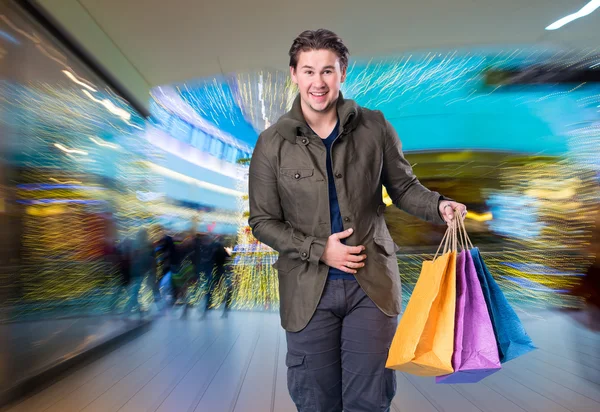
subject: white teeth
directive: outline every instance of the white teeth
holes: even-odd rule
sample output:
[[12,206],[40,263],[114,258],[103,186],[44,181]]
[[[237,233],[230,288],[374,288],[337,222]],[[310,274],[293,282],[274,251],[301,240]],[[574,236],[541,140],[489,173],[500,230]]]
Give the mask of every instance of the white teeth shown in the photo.
[[327,93],[311,93],[315,96],[319,96],[317,97],[323,96]]

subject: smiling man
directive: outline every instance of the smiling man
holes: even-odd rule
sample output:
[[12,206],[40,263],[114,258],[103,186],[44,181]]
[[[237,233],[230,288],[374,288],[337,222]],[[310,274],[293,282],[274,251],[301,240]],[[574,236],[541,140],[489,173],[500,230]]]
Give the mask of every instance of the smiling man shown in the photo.
[[382,184],[397,207],[430,222],[439,223],[450,222],[456,213],[466,214],[466,207],[429,190],[420,184],[403,155],[399,138],[382,113],[359,107],[354,101],[343,98],[340,88],[346,77],[349,51],[335,32],[321,30],[303,32],[295,39],[289,52],[291,77],[298,86],[299,93],[290,111],[260,135],[251,161],[249,182],[250,210],[249,223],[256,238],[279,252],[279,258],[275,265],[279,276],[281,324],[286,331],[288,352],[286,359],[289,393],[300,412],[325,412],[388,411],[396,389],[395,372],[384,367],[401,308],[401,289],[396,256],[397,248],[383,219]]

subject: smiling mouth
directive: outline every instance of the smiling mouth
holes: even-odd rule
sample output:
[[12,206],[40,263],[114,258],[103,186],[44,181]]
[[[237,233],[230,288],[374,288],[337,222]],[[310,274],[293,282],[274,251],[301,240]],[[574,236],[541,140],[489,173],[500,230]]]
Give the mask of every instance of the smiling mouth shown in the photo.
[[328,93],[326,92],[321,92],[319,93],[315,92],[311,92],[310,94],[316,97],[322,97],[326,95]]

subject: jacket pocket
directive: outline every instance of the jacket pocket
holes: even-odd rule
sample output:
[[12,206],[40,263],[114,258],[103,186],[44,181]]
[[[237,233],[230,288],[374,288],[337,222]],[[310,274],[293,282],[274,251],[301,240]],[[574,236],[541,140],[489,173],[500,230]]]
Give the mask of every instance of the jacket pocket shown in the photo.
[[304,263],[301,259],[292,259],[280,256],[279,256],[277,260],[273,264],[273,268],[277,270],[280,273],[286,273],[290,272],[295,269]]
[[315,185],[313,181],[313,176],[316,171],[312,168],[280,168],[279,173],[278,184],[281,206],[286,219],[291,221],[296,227],[306,221],[306,209],[305,205],[311,205],[316,204],[319,189],[319,185]]
[[376,245],[378,245],[381,250],[388,256],[390,256],[396,253],[399,249],[392,239],[385,238],[381,237],[374,237],[373,240]]
[[314,176],[314,169],[304,168],[280,168],[280,175],[292,179],[297,180],[301,180],[310,177]]

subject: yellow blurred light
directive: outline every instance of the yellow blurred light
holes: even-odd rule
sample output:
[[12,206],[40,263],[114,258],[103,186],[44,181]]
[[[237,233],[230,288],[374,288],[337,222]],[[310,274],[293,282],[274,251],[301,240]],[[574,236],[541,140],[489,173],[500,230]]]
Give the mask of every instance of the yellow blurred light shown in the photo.
[[68,184],[80,184],[83,182],[75,180],[65,181],[61,181],[55,178],[50,178],[50,180],[56,182],[56,183],[65,185]]
[[467,151],[463,152],[447,153],[439,154],[437,159],[441,162],[464,162],[472,158],[472,153]]
[[385,187],[383,187],[382,192],[382,196],[383,202],[387,205],[385,206],[389,206],[393,205],[393,201],[392,200],[389,196]]
[[41,217],[62,214],[66,212],[66,208],[62,206],[28,206],[26,209],[26,214],[33,216],[37,216]]
[[477,213],[472,211],[467,211],[467,213],[466,218],[477,221],[477,222],[481,222],[493,220],[493,215],[491,212],[487,212],[480,214]]
[[574,188],[565,188],[560,190],[538,189],[529,189],[525,191],[525,195],[532,197],[539,198],[543,198],[551,200],[561,200],[568,199],[576,195]]

